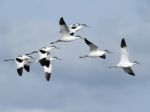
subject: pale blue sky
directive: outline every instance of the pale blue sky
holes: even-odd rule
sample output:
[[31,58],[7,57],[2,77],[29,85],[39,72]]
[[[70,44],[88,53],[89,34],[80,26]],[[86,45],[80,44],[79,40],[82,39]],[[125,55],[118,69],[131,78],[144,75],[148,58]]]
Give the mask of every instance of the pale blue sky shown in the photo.
[[[53,55],[65,59],[62,61],[54,61],[53,66],[52,77],[50,82],[46,82],[43,71],[39,64],[33,64],[31,67],[31,72],[29,73],[24,72],[23,77],[19,77],[16,72],[16,67],[14,63],[5,63],[1,60],[0,64],[0,111],[7,112],[76,112],[122,112],[146,112],[150,110],[149,103],[150,105],[150,90],[149,59],[150,53],[147,51],[150,46],[150,2],[147,0],[88,0],[0,0],[0,50],[1,52],[0,59],[12,58],[20,54],[27,53],[33,50],[35,50],[44,46],[48,46],[50,42],[60,38],[58,20],[63,16],[67,24],[80,23],[85,23],[91,27],[84,29],[77,34],[87,38],[98,45],[101,49],[107,49],[113,52],[113,54],[108,56],[106,60],[100,59],[78,59],[78,57],[87,53],[88,53],[89,49],[84,43],[83,41],[79,40],[69,43],[60,43],[56,45],[61,48],[61,50],[56,50],[52,52]],[[134,78],[125,73],[120,69],[109,69],[106,67],[118,63],[120,56],[120,48],[119,48],[121,36],[125,37],[130,55],[131,60],[136,60],[142,63],[142,65],[132,67],[136,74]]]

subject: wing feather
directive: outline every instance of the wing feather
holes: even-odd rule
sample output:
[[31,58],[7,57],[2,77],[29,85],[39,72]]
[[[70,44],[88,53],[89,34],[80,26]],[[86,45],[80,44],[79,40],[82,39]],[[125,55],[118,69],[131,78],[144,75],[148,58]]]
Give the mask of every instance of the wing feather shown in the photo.
[[126,44],[124,37],[121,41],[120,48],[121,46],[121,62],[125,62],[129,61],[128,54],[128,52]]
[[49,67],[45,66],[44,67],[45,77],[47,81],[49,81],[51,76],[52,66],[52,64],[50,64]]
[[61,17],[59,23],[60,27],[60,31],[62,35],[70,35],[70,31],[69,28],[65,22],[63,18],[64,17]]
[[97,46],[85,38],[86,39],[84,39],[86,44],[90,47],[90,51],[95,51],[99,48]]

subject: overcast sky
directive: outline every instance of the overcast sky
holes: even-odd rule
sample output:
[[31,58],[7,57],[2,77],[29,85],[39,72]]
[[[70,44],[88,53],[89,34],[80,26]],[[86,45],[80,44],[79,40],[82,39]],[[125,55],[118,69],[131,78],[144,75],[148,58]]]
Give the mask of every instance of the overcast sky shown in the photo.
[[[149,73],[150,53],[148,50],[150,47],[150,0],[71,0],[0,0],[0,49],[1,53],[0,58],[0,112],[79,112],[146,112],[150,111],[150,77]],[[79,59],[78,57],[86,54],[90,51],[88,47],[82,40],[78,40],[68,43],[59,43],[55,45],[62,49],[52,51],[52,56],[57,56],[64,59],[63,61],[57,61],[53,62],[53,68],[51,80],[48,83],[45,79],[42,67],[38,64],[32,64],[30,73],[24,72],[22,77],[17,76],[16,65],[12,62],[8,63],[1,61],[4,59],[13,58],[21,54],[27,53],[42,47],[51,45],[49,43],[60,38],[59,29],[59,24],[58,24],[60,17],[64,17],[67,24],[80,23],[84,23],[91,27],[89,28],[85,28],[77,34],[85,37],[97,45],[102,49],[107,49],[113,52],[113,55],[108,55],[106,61],[100,58],[94,59]],[[142,63],[141,65],[135,65],[133,69],[136,75],[135,77],[130,76],[120,69],[109,69],[108,66],[117,64],[120,58],[120,42],[122,37],[125,37],[130,55],[130,60]]]

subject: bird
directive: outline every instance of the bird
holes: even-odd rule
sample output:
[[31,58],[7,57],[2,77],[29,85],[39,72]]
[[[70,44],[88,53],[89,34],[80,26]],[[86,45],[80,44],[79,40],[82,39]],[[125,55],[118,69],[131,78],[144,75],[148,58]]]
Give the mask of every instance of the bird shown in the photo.
[[39,57],[39,59],[35,61],[38,61],[39,62],[41,66],[45,66],[49,67],[50,61],[48,55],[49,55],[51,50],[54,49],[61,49],[55,46],[51,46],[49,47],[43,47],[39,49],[28,54],[29,55],[33,54],[38,53]]
[[[85,24],[76,23],[69,26],[68,27],[66,23],[63,18],[62,16],[60,19],[60,22],[63,22],[65,26],[67,26],[69,30],[69,32],[72,36],[73,35],[80,30],[85,27],[90,27]],[[61,34],[63,32],[61,28],[60,31]]]
[[100,50],[97,45],[96,45],[85,38],[84,39],[85,43],[90,47],[90,53],[84,56],[80,56],[79,58],[83,58],[90,57],[94,58],[99,57],[103,59],[107,58],[106,57],[107,52],[108,53],[112,53],[110,51],[106,50]]
[[30,71],[30,63],[32,63],[32,62],[28,60],[30,59],[35,59],[31,56],[29,56],[25,54],[26,55],[20,55],[13,59],[7,59],[3,61],[15,61],[17,66],[17,72],[19,76],[22,76],[23,72],[23,68],[24,69],[28,72]]
[[121,57],[120,62],[116,65],[108,68],[112,68],[116,67],[121,68],[127,73],[130,75],[135,76],[135,74],[132,69],[131,67],[136,64],[140,64],[140,63],[136,61],[132,62],[129,61],[129,59],[127,47],[126,43],[124,38],[122,38],[120,46],[121,48]]
[[58,60],[63,60],[57,57],[50,57],[52,56],[48,55],[50,61],[50,65],[48,66],[43,66],[45,74],[45,77],[47,81],[49,81],[51,77],[52,67],[52,61],[57,59]]
[[66,24],[63,18],[64,17],[61,17],[59,22],[61,34],[63,36],[58,40],[54,42],[51,42],[51,44],[57,43],[60,42],[69,42],[73,41],[77,39],[82,39],[82,37],[78,35],[76,36],[74,36],[74,33],[70,33],[70,29],[69,28]]

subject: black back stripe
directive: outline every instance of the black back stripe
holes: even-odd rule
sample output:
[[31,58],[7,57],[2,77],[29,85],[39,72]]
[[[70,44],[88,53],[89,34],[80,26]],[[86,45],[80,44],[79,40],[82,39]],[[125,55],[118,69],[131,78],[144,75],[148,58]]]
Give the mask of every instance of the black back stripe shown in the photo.
[[23,60],[18,58],[16,58],[16,61],[21,63],[22,61],[23,63]]
[[70,27],[73,29],[74,29],[78,28],[75,26]]
[[47,51],[42,50],[38,50],[43,54],[47,53],[45,52]]
[[41,66],[45,66],[49,67],[50,63],[50,61],[45,58],[44,58],[40,60],[39,59],[39,64],[40,62]]

